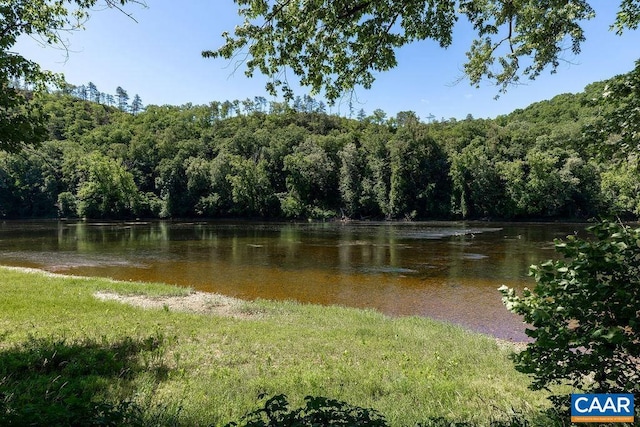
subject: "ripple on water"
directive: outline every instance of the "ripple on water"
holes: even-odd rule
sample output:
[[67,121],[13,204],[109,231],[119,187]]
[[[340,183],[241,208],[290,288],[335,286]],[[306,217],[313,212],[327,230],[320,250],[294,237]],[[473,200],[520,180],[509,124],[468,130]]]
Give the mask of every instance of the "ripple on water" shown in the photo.
[[372,274],[380,273],[393,274],[407,274],[418,273],[418,271],[414,269],[398,267],[390,266],[380,266],[378,267],[367,267],[360,270],[364,272]]
[[462,255],[462,259],[469,260],[480,260],[488,258],[488,256],[486,255],[475,253],[466,253]]

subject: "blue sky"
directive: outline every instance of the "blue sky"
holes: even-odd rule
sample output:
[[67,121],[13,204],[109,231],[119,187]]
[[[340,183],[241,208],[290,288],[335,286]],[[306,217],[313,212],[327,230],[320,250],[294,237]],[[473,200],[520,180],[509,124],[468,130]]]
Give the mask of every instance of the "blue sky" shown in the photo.
[[[137,23],[115,10],[105,10],[94,13],[85,30],[69,34],[69,55],[63,50],[43,46],[28,38],[23,38],[12,49],[38,62],[46,69],[64,74],[68,82],[79,85],[92,82],[103,92],[114,93],[117,86],[123,87],[130,95],[139,94],[145,104],[206,104],[210,102],[264,96],[269,100],[274,99],[264,91],[265,78],[258,74],[252,79],[245,78],[242,67],[234,73],[232,64],[222,59],[203,59],[200,51],[219,47],[223,41],[220,33],[231,30],[241,21],[237,14],[237,7],[232,0],[147,0],[148,9],[131,5],[126,8],[136,17]],[[587,38],[579,57],[567,57],[555,76],[546,72],[536,80],[513,88],[496,100],[497,88],[488,83],[477,89],[469,85],[468,81],[454,82],[461,76],[465,55],[473,36],[463,23],[457,25],[452,46],[445,50],[432,41],[424,41],[402,48],[398,53],[398,68],[379,74],[371,90],[356,89],[354,103],[356,111],[362,108],[369,114],[378,107],[391,116],[402,110],[413,110],[423,119],[432,114],[437,118],[464,118],[468,113],[477,118],[494,117],[562,93],[581,91],[587,84],[630,71],[640,56],[640,31],[628,31],[621,37],[609,30],[619,2],[611,0],[593,0],[593,6],[597,13],[597,18],[584,24]],[[331,110],[344,115],[349,114],[348,101],[344,101]],[[300,87],[295,93],[303,95],[309,91]]]

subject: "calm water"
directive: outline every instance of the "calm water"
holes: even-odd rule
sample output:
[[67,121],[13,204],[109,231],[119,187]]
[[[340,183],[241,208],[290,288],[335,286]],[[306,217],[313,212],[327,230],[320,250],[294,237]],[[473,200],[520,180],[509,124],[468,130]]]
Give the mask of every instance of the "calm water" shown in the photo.
[[502,305],[497,288],[502,285],[519,288],[534,285],[526,274],[530,265],[554,257],[552,240],[585,229],[582,224],[414,223],[341,223],[311,224],[232,222],[139,222],[123,223],[47,222],[7,222],[0,223],[0,264],[39,268],[58,273],[112,277],[116,279],[164,282],[246,299],[292,299],[304,302],[374,308],[390,315],[421,315],[461,324],[471,329],[507,339],[520,340],[525,338],[522,320],[507,312]]

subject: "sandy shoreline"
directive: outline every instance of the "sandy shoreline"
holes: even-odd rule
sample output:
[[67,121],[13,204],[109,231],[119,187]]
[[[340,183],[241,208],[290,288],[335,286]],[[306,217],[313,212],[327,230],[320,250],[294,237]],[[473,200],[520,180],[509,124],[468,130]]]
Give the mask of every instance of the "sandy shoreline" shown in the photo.
[[[246,319],[260,316],[250,310],[244,309],[247,303],[243,300],[219,294],[193,291],[184,296],[160,296],[156,297],[145,295],[124,295],[113,292],[100,291],[93,294],[98,299],[104,301],[114,301],[146,309],[163,309],[172,311],[189,312],[199,314],[206,314]],[[48,277],[72,278],[89,280],[95,278],[87,276],[77,276],[50,272],[42,269],[24,267],[0,266],[0,268],[34,274],[38,274]],[[517,351],[523,351],[528,343],[504,340],[496,337],[492,337],[497,343],[499,347]],[[122,281],[105,278],[100,278],[116,283],[122,283]]]

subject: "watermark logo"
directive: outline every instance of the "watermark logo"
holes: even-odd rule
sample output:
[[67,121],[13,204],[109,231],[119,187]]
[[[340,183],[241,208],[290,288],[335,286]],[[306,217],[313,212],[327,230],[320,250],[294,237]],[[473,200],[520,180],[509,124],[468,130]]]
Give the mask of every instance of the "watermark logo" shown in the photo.
[[602,422],[606,423],[615,422],[634,422],[634,394],[571,394],[571,421],[576,423],[583,422],[591,423],[596,422]]

